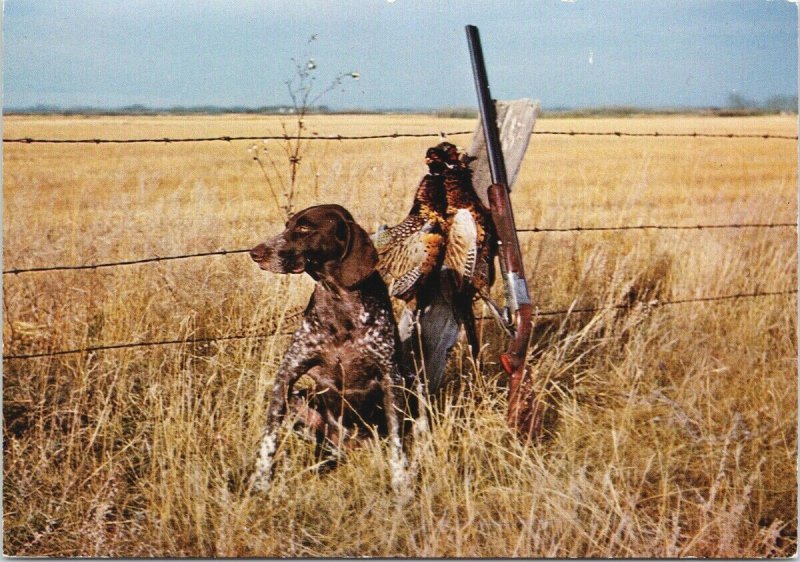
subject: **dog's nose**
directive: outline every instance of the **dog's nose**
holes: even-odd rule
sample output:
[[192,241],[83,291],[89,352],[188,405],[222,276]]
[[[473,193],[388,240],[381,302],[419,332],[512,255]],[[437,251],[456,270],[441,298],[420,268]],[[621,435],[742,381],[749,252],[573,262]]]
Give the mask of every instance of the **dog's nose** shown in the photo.
[[249,253],[252,260],[258,262],[263,261],[265,258],[267,253],[267,249],[266,245],[262,243],[255,247],[250,250]]

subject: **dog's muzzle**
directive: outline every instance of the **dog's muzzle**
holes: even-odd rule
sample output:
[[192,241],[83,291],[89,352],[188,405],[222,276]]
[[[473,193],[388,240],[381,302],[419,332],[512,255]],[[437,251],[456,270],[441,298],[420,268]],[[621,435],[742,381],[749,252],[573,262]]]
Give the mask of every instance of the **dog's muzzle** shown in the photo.
[[301,273],[305,271],[305,261],[302,255],[295,254],[294,252],[281,250],[286,243],[281,235],[251,249],[249,253],[252,260],[257,263],[262,270],[268,271],[281,274],[292,273]]

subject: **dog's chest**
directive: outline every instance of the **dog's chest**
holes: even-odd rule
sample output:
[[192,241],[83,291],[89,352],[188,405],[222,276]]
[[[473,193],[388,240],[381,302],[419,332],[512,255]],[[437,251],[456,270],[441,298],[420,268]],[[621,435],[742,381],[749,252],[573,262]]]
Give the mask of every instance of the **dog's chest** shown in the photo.
[[314,295],[309,312],[305,320],[305,329],[313,339],[313,345],[317,346],[328,364],[355,365],[375,362],[377,357],[391,357],[394,350],[392,314],[388,306],[382,307],[371,299],[362,299],[358,293],[347,293],[339,294],[324,290],[317,290]]

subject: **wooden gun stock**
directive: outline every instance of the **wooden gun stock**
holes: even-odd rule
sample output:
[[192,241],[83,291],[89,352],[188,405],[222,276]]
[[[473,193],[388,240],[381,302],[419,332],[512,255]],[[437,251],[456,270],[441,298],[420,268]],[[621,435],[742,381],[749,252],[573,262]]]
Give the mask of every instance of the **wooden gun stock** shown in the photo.
[[530,379],[526,375],[526,358],[532,331],[532,308],[525,280],[522,258],[518,242],[508,189],[502,184],[493,184],[488,191],[492,216],[498,236],[498,251],[504,278],[506,301],[513,318],[515,329],[515,336],[505,353],[501,354],[500,360],[509,377],[509,388],[507,422],[526,438],[538,436],[541,429],[541,406],[534,397]]

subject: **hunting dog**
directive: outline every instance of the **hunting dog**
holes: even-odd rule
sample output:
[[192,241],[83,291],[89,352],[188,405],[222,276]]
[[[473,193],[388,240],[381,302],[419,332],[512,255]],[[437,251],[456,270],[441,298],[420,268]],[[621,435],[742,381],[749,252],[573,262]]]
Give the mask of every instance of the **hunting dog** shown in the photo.
[[[308,273],[317,283],[304,313],[302,324],[295,333],[276,375],[267,414],[267,420],[251,482],[254,489],[264,491],[269,487],[281,423],[289,410],[298,424],[312,430],[318,444],[340,452],[373,434],[375,428],[389,439],[393,489],[398,492],[407,484],[406,465],[400,434],[403,419],[402,390],[407,382],[399,367],[399,338],[387,288],[376,269],[378,255],[368,235],[340,205],[321,205],[308,208],[291,217],[283,232],[252,249],[250,256],[263,270],[285,274]],[[293,386],[302,375],[308,375],[314,382],[313,388],[304,392],[293,392]]]

